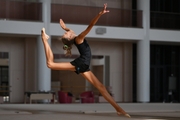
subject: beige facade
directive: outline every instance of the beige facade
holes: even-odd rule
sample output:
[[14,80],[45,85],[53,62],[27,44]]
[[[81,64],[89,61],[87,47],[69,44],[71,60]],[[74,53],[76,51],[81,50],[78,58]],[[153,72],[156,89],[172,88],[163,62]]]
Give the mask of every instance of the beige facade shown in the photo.
[[[4,51],[9,53],[9,71],[10,91],[11,89],[10,96],[10,102],[24,102],[24,91],[37,91],[37,77],[36,79],[37,71],[37,48],[36,50],[37,44],[37,39],[35,38],[11,36],[12,37],[4,36],[0,38],[0,51]],[[110,56],[110,72],[109,74],[110,78],[109,82],[116,100],[121,101],[132,102],[132,43],[118,42],[111,42],[107,41],[105,42],[99,41],[95,39],[94,40],[90,39],[89,42],[92,51],[92,55]],[[73,86],[71,85],[78,86],[84,88],[86,87],[86,83],[84,79],[80,75],[76,75],[74,72],[65,71],[53,72],[51,81],[59,81],[63,83],[61,87],[66,86]],[[63,54],[62,43],[56,39],[52,39],[52,47],[53,53],[58,54]],[[95,73],[102,82],[103,77],[101,69],[98,70],[94,69]],[[75,46],[73,48],[73,54],[79,54]],[[77,89],[76,95],[86,89]],[[59,79],[53,79],[53,76],[59,76]],[[69,61],[69,59],[62,59],[65,61]],[[124,92],[128,92],[130,94],[124,94]],[[61,62],[62,60],[55,60]]]
[[[87,39],[91,47],[93,55],[108,56],[109,58],[109,86],[112,87],[112,92],[116,101],[121,102],[132,102],[132,98],[133,94],[132,87],[133,80],[132,75],[132,63],[133,59],[132,57],[133,49],[132,45],[134,42],[137,46],[137,61],[136,78],[136,90],[137,94],[133,100],[135,99],[139,102],[150,102],[150,87],[149,89],[150,81],[150,46],[151,42],[164,43],[171,43],[175,44],[180,42],[180,35],[178,30],[160,29],[154,29],[150,28],[150,9],[146,6],[150,6],[150,0],[141,0],[137,1],[137,11],[132,10],[132,0],[56,0],[52,0],[53,5],[49,0],[39,0],[43,3],[36,3],[37,0],[27,0],[34,3],[29,4],[22,2],[24,4],[19,4],[20,0],[12,1],[1,0],[1,6],[8,6],[7,8],[3,8],[0,21],[0,52],[9,52],[9,58],[8,62],[9,70],[10,100],[10,102],[23,102],[24,92],[27,91],[37,91],[39,86],[38,82],[41,81],[43,87],[50,87],[50,81],[60,82],[60,88],[65,90],[64,86],[71,86],[81,87],[80,91],[77,95],[86,88],[90,86],[81,76],[69,71],[51,71],[51,81],[49,73],[46,75],[44,69],[49,70],[45,65],[45,56],[40,56],[44,53],[43,48],[38,40],[40,40],[40,30],[45,26],[49,35],[51,35],[52,41],[51,39],[52,49],[54,54],[63,54],[62,43],[58,39],[64,32],[59,26],[59,18],[67,19],[67,26],[73,29],[78,34],[87,27],[87,25],[99,8],[104,3],[108,3],[108,7],[110,10],[110,14],[104,16],[99,20],[100,24],[95,25],[87,36]],[[107,66],[102,61],[92,60],[92,71],[104,85],[104,66]],[[71,61],[72,59],[60,58],[55,60],[56,62]],[[105,33],[101,34],[97,34],[97,30],[102,28],[105,29]],[[77,49],[73,46],[73,54],[77,56],[78,52]],[[2,65],[7,64],[7,61],[0,61]],[[44,65],[38,64],[39,62],[43,61]],[[46,83],[42,80],[47,78]],[[42,53],[38,51],[40,47]]]

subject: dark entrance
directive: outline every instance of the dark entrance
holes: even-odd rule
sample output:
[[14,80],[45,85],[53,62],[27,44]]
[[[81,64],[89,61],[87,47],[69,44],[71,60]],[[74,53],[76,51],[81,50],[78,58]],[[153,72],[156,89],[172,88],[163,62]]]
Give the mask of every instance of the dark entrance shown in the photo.
[[[180,83],[180,46],[176,45],[153,45],[153,43],[150,47],[150,102],[180,102],[180,87],[179,89]],[[133,60],[134,60],[133,65],[134,69],[133,70],[133,88],[135,92],[136,90],[136,46],[134,43]],[[134,94],[133,101],[136,102],[136,92],[132,93]]]

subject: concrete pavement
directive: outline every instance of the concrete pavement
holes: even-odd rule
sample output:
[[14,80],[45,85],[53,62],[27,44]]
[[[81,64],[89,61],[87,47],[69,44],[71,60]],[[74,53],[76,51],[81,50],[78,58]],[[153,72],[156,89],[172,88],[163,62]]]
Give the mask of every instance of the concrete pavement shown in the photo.
[[106,103],[99,103],[95,104],[0,104],[0,120],[12,120],[10,119],[17,120],[67,120],[118,120],[180,120],[180,104],[168,103],[119,103],[119,104],[126,112],[130,114],[132,118],[127,118],[123,116],[119,116],[117,115],[115,110],[114,109],[110,104]]

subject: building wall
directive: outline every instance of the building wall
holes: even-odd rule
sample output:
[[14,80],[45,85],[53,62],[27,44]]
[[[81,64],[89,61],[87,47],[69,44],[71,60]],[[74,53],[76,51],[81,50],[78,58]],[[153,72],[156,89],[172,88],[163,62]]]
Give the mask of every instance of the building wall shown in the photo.
[[[36,38],[24,38],[10,37],[6,36],[7,34],[26,35],[40,35],[40,30],[43,26],[43,22],[32,22],[18,21],[0,20],[0,26],[4,29],[0,29],[0,34],[6,34],[0,37],[0,50],[10,53],[10,63],[9,61],[10,69],[10,85],[12,86],[11,91],[11,102],[19,102],[23,101],[24,91],[29,90],[36,90],[36,55]],[[112,86],[113,92],[115,95],[115,101],[131,101],[132,91],[130,94],[132,82],[132,41],[143,40],[143,36],[144,34],[142,28],[137,28],[107,27],[107,33],[102,35],[97,35],[95,31],[99,26],[95,26],[87,37],[91,38],[89,43],[92,47],[92,53],[96,55],[106,55],[110,56],[110,83]],[[165,30],[150,30],[149,36],[151,41],[170,42],[180,42],[180,36],[179,31]],[[60,30],[59,24],[50,24],[50,32],[52,36],[59,36],[59,34],[63,34],[64,31]],[[63,53],[62,48],[54,40],[52,44],[53,52],[58,53]],[[79,25],[71,25],[73,24],[67,26],[77,30],[77,32],[81,32],[87,26]],[[126,2],[122,3],[124,4],[120,3],[121,4],[116,3],[118,9],[119,8],[129,9],[131,5]],[[78,4],[82,3],[83,4],[93,5],[94,4],[99,5],[102,3],[94,3],[90,1],[83,2],[79,0]],[[77,54],[77,49],[73,48],[74,54]],[[96,41],[92,38],[98,38],[102,40]],[[63,0],[62,3],[67,2],[69,0]],[[111,1],[107,0],[113,4],[114,1]],[[110,4],[111,7],[116,5],[112,5]],[[94,2],[99,2],[98,0]],[[104,0],[100,2],[105,2]]]
[[25,72],[26,70],[25,75],[25,91],[36,91],[37,89],[37,76],[36,78],[37,72],[37,56],[36,58],[37,54],[37,43],[36,45],[37,41],[36,38],[26,38],[24,39],[25,43]]
[[36,73],[36,39],[30,38],[25,38],[13,37],[3,36],[5,37],[0,37],[0,51],[7,52],[9,53],[9,77],[10,95],[10,102],[14,103],[24,102],[24,92],[27,91],[35,91],[36,89],[37,84]]
[[[91,47],[92,55],[96,55],[109,56],[110,58],[110,86],[112,86],[112,92],[114,93],[116,102],[117,101],[124,101],[128,102],[132,101],[132,58],[132,43],[116,42],[112,42],[108,41],[104,42],[96,40],[97,39],[92,40],[87,38],[88,42],[89,43]],[[53,52],[57,54],[61,54],[64,52],[62,48],[62,44],[61,41],[55,40],[53,40],[52,46]],[[76,47],[74,46],[72,50],[72,54],[79,54]],[[74,81],[71,82],[77,82],[74,78],[74,76],[70,77],[67,73],[66,75],[63,76],[68,76],[68,79],[73,79]],[[126,94],[124,94],[124,92],[128,93],[128,95]],[[66,60],[69,61],[69,59]]]
[[9,53],[9,75],[10,83],[9,81],[10,91],[10,101],[15,102],[22,102],[24,98],[24,85],[25,81],[24,77],[25,73],[24,65],[25,67],[24,54],[25,56],[24,45],[25,41],[23,39],[14,37],[10,37],[6,36],[8,37],[0,37],[0,51],[10,52]]
[[[0,37],[0,51],[9,52],[9,56],[10,78],[10,84],[11,88],[10,99],[11,102],[23,102],[24,100],[24,92],[27,91],[36,91],[37,89],[36,66],[36,61],[37,57],[36,56],[36,38],[28,38],[4,37]],[[128,57],[128,60],[129,58],[127,65],[131,65],[132,59],[129,55],[133,54],[132,53],[131,49],[131,43],[127,43],[127,44],[119,42],[104,42],[98,41],[90,40],[88,41],[91,47],[93,56],[94,55],[105,55],[110,56],[110,84],[112,87],[113,92],[115,96],[115,100],[118,101],[123,101],[125,96],[123,96],[123,92],[128,88],[124,88],[125,81],[129,81],[131,84],[132,80],[132,74],[126,73],[124,68],[128,69],[128,71],[132,71],[131,67],[126,68],[125,64],[124,64]],[[79,74],[78,76],[74,73],[65,72],[61,72],[64,73],[59,75],[60,79],[63,80],[61,79],[68,81],[68,79],[73,79],[73,85],[86,86],[84,78],[82,78]],[[56,40],[52,40],[52,45],[53,53],[56,53],[63,54],[62,45],[61,41]],[[72,53],[75,54],[79,54],[75,46],[74,45]],[[131,101],[131,97],[130,96],[127,100],[127,101]],[[125,54],[129,56],[125,59]],[[130,92],[131,94],[131,89],[129,89],[128,93]],[[65,59],[66,62],[70,59]],[[124,47],[126,47],[129,49],[124,49]]]
[[[36,70],[36,37],[32,38],[27,37],[26,39],[18,38],[18,34],[40,35],[39,30],[43,27],[42,23],[38,23],[24,22],[21,24],[20,22],[12,21],[1,21],[0,19],[0,23],[2,27],[7,29],[0,29],[1,33],[9,33],[16,34],[16,37],[10,37],[5,35],[1,36],[0,45],[0,50],[4,52],[10,52],[10,83],[12,91],[16,92],[18,93],[11,93],[11,102],[23,102],[23,92],[27,90],[36,90],[37,85]],[[100,26],[94,26],[92,30],[88,35],[88,40],[91,44],[93,53],[96,54],[110,55],[110,62],[111,60],[110,69],[110,83],[112,86],[113,92],[117,101],[129,101],[132,95],[130,94],[125,94],[128,89],[128,87],[132,89],[131,85],[132,84],[125,80],[132,76],[122,76],[124,75],[122,71],[122,66],[117,67],[117,65],[112,63],[126,62],[126,59],[122,60],[125,56],[128,59],[132,54],[124,51],[125,54],[122,52],[117,53],[117,51],[123,51],[122,43],[118,48],[116,43],[120,43],[127,42],[124,49],[126,49],[132,41],[140,40],[143,38],[143,34],[142,29],[129,28],[125,28],[107,27],[107,33],[102,35],[96,35],[95,30]],[[180,41],[179,38],[180,36],[179,31],[165,30],[150,30],[150,33],[149,33],[151,41],[168,42],[174,42],[178,43]],[[51,36],[57,36],[62,35],[64,31],[60,29],[59,24],[51,24],[50,31]],[[57,43],[53,41],[53,51],[56,53],[63,53],[62,48],[57,45],[62,43]],[[72,29],[76,29],[77,33],[83,30],[86,26],[76,25],[66,25]],[[131,62],[130,61],[125,64],[123,68],[126,74],[131,73],[130,68],[127,73],[126,68],[129,68]],[[19,82],[14,82],[16,78],[19,78],[22,84],[14,85]],[[77,50],[73,46],[73,54],[77,54]],[[31,29],[22,29],[24,25],[26,25],[26,28],[33,28]],[[21,97],[15,98],[21,93]],[[20,62],[16,63],[20,58]],[[105,47],[99,47],[103,45]],[[24,74],[24,68],[26,72]],[[24,91],[18,90],[23,89]],[[123,89],[124,85],[126,87]],[[16,25],[18,24],[18,28]],[[24,84],[24,80],[26,81]],[[15,28],[17,29],[10,29]],[[25,88],[22,87],[25,86]],[[130,50],[132,49],[127,49]]]
[[132,3],[131,1],[133,0],[72,0],[74,1],[70,0],[51,0],[52,3],[56,3],[70,5],[79,5],[88,6],[101,7],[104,3],[108,3],[108,7],[111,8],[118,8],[127,9],[131,9],[132,7]]

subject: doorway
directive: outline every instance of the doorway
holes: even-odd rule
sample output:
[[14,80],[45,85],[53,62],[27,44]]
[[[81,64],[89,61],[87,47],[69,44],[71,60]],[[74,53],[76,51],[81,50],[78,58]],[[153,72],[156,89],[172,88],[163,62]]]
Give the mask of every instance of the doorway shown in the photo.
[[9,65],[8,60],[8,52],[0,52],[0,97],[3,98],[3,102],[9,102],[9,94],[10,90],[9,81],[9,68],[8,63]]

